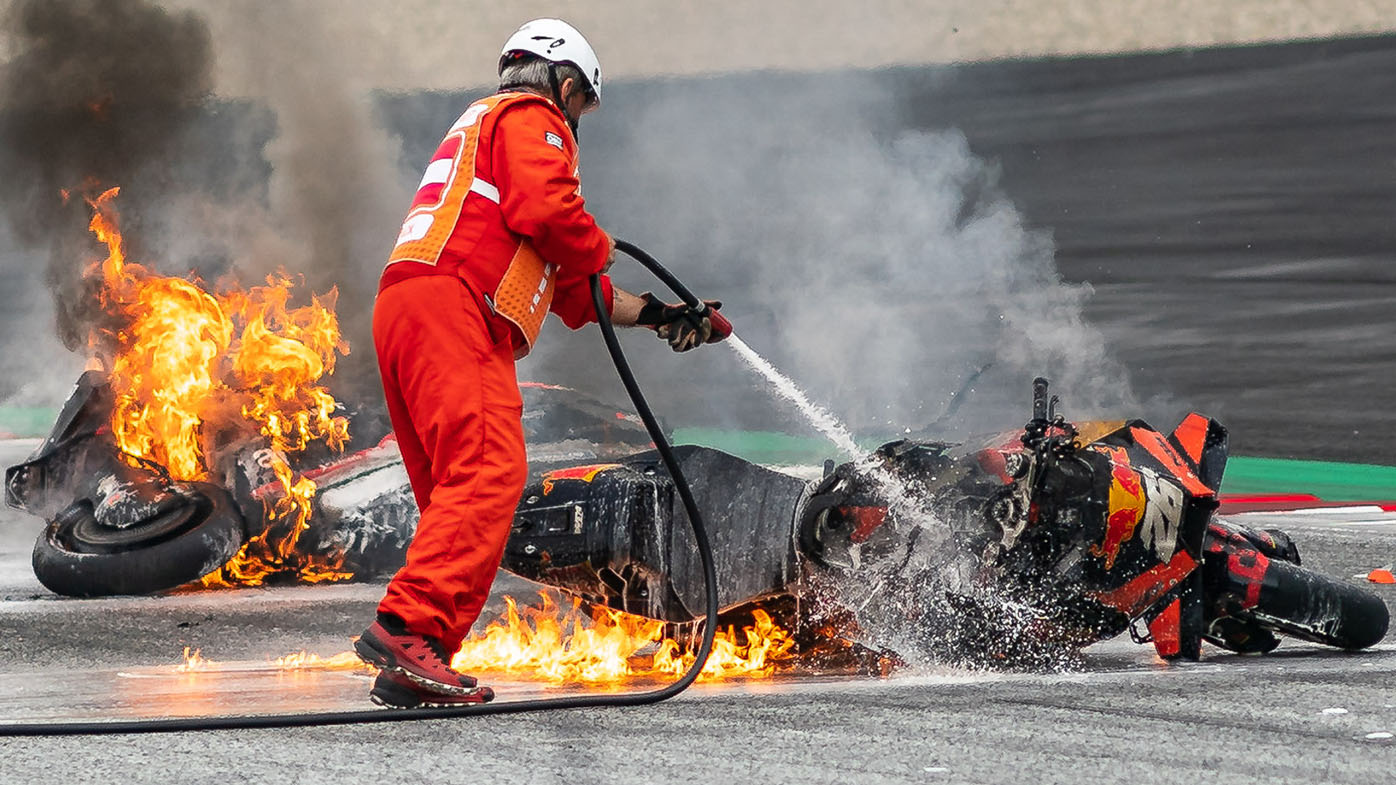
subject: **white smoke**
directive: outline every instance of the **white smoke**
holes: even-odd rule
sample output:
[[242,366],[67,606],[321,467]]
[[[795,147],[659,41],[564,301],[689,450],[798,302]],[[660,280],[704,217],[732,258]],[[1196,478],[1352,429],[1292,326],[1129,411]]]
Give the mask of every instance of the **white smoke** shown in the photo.
[[[913,430],[937,419],[963,384],[980,372],[957,421],[967,429],[1011,426],[1027,418],[1030,378],[1047,374],[1073,416],[1119,410],[1135,403],[1121,368],[1110,361],[1102,335],[1081,317],[1089,287],[1064,283],[1056,271],[1050,233],[1027,225],[1008,195],[999,191],[995,166],[974,155],[969,140],[953,128],[918,131],[897,128],[895,98],[874,73],[838,78],[771,76],[727,81],[677,81],[611,101],[604,122],[583,121],[584,183],[591,205],[609,228],[653,252],[702,296],[722,299],[739,334],[863,437]],[[648,385],[667,400],[670,425],[698,424],[761,428],[797,425],[770,403],[728,353],[705,349],[675,360],[661,343],[636,337],[627,342]],[[534,377],[606,389],[608,383],[586,371],[607,366],[586,344],[595,338],[548,336],[526,371]],[[622,283],[645,289],[656,285],[621,262],[615,271]],[[612,86],[609,96],[626,96],[624,84]]]

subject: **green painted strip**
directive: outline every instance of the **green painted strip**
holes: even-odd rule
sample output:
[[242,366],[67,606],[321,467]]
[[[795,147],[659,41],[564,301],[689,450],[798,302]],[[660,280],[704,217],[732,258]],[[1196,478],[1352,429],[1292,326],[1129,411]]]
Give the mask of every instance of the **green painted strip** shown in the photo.
[[[715,448],[756,463],[776,465],[807,464],[818,464],[828,457],[841,462],[848,459],[828,440],[820,437],[806,437],[771,431],[741,431],[707,428],[675,428],[671,437],[676,444],[690,444]],[[888,440],[875,440],[859,443],[870,451]]]
[[13,437],[41,437],[47,435],[58,415],[58,409],[45,407],[0,407],[0,435],[7,435]]
[[1229,459],[1222,484],[1224,494],[1260,494],[1309,493],[1328,501],[1381,501],[1396,500],[1396,467],[1366,464],[1338,463],[1238,456]]

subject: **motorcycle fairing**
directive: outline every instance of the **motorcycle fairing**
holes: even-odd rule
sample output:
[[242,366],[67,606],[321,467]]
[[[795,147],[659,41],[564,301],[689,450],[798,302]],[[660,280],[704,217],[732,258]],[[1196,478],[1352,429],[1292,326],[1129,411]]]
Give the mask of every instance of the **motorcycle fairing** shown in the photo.
[[[1087,450],[1111,462],[1110,472],[1100,474],[1111,477],[1112,491],[1119,482],[1117,497],[1107,497],[1107,515],[1099,519],[1105,528],[1089,552],[1101,570],[1094,574],[1105,586],[1119,586],[1161,564],[1171,564],[1176,553],[1185,552],[1194,563],[1200,562],[1207,521],[1216,507],[1215,490],[1204,485],[1185,461],[1158,433],[1143,422],[1136,420],[1098,440]],[[1111,518],[1120,514],[1125,524],[1130,522],[1140,498],[1130,491],[1137,490],[1143,495],[1143,506],[1137,522],[1126,530],[1111,532]],[[1142,612],[1143,608],[1129,608],[1132,616]],[[1116,559],[1108,558],[1113,550]]]
[[[1206,524],[1215,506],[1215,492],[1204,486],[1187,460],[1145,422],[1136,420],[1116,423],[1083,423],[1077,432],[1075,449],[1050,461],[1053,468],[1037,481],[1040,485],[1019,542],[996,560],[998,568],[1039,592],[1055,583],[1062,595],[1078,594],[1095,601],[1095,610],[1086,614],[1087,627],[1109,635],[1122,630],[1127,621],[1142,617],[1150,621],[1169,610],[1161,625],[1172,624],[1171,602],[1181,600],[1175,618],[1195,627],[1199,615],[1191,602],[1181,602],[1185,594],[1195,594],[1192,575],[1201,560]],[[1012,478],[1011,465],[1020,465],[1032,452],[1019,442],[999,439],[996,446],[981,450],[975,459],[986,472],[1007,480],[1006,487],[1025,480]],[[1046,538],[1075,537],[1084,556],[1069,571],[1053,565],[1053,554],[1072,551],[1071,543],[1047,544]],[[1179,651],[1190,656],[1199,637],[1193,630],[1161,628],[1160,639],[1180,641]],[[1056,471],[1092,477],[1088,488],[1071,491],[1072,480],[1055,478]]]
[[1170,444],[1189,461],[1203,483],[1215,491],[1219,491],[1228,455],[1228,430],[1217,421],[1197,413],[1190,413],[1175,429],[1169,437]]
[[[1127,540],[1134,544],[1128,549],[1135,576],[1119,590],[1095,594],[1102,602],[1133,618],[1142,617],[1148,624],[1149,636],[1162,659],[1199,659],[1204,620],[1202,575],[1198,569],[1208,524],[1217,505],[1216,494],[1226,462],[1226,431],[1219,423],[1192,413],[1164,441],[1157,431],[1136,420],[1097,438],[1091,447],[1112,458],[1112,483],[1138,477],[1141,489],[1167,496],[1182,491],[1175,553],[1170,557],[1153,548],[1154,566],[1138,569],[1150,563],[1150,553],[1143,546],[1157,543],[1157,529],[1146,529],[1148,536],[1135,536],[1142,521],[1133,522],[1130,507],[1137,501],[1132,494],[1121,494],[1124,504],[1111,504],[1104,539],[1087,550],[1090,555],[1102,558],[1109,573],[1111,552],[1116,556]],[[1166,472],[1153,484],[1145,481],[1151,470]],[[1123,516],[1129,528],[1118,525],[1117,515]],[[1170,558],[1166,568],[1157,568],[1163,558]],[[1129,460],[1138,465],[1125,469],[1121,464]],[[1111,487],[1112,495],[1127,489]],[[1175,489],[1171,492],[1161,481],[1165,480]]]

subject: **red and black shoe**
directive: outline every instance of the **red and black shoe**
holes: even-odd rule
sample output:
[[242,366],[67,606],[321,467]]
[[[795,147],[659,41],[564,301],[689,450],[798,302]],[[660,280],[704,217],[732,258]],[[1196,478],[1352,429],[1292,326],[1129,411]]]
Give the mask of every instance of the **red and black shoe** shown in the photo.
[[478,686],[463,694],[438,691],[420,684],[397,671],[384,670],[379,673],[370,692],[370,698],[375,704],[389,708],[408,709],[423,707],[441,708],[482,704],[491,701],[494,696],[492,689],[485,686]]
[[467,695],[478,689],[476,680],[451,668],[443,645],[436,639],[411,633],[390,618],[381,617],[366,629],[354,643],[355,651],[362,660],[385,671],[399,674],[423,688],[440,694]]

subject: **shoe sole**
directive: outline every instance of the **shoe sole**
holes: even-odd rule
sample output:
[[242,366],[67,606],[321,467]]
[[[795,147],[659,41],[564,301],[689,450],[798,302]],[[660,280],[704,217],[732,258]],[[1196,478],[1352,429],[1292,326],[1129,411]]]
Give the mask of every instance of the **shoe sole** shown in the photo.
[[412,692],[400,689],[375,686],[370,692],[370,699],[374,704],[390,709],[445,708],[483,704],[493,700],[493,691],[486,687],[473,689],[470,698],[479,698],[466,701],[434,702]]
[[401,667],[393,656],[370,641],[360,638],[354,641],[354,649],[358,657],[366,663],[382,670],[398,673],[424,688],[456,696],[468,696],[480,690],[480,687],[467,687],[445,683],[419,675]]

